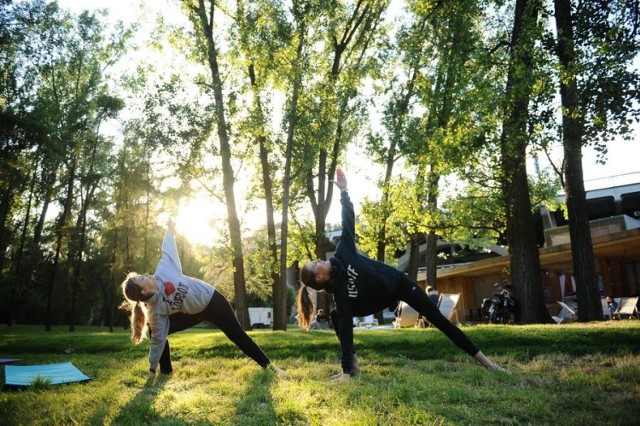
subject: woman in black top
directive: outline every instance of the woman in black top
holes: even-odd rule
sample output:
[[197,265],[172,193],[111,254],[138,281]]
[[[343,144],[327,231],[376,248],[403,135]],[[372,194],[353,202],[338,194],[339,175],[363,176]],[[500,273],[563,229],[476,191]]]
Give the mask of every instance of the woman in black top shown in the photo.
[[482,353],[461,330],[441,314],[439,310],[422,289],[400,271],[381,262],[359,255],[356,250],[355,235],[355,218],[353,206],[348,195],[346,178],[342,170],[337,169],[337,180],[332,181],[341,191],[342,217],[342,233],[334,256],[328,261],[318,260],[306,263],[301,270],[302,285],[297,295],[298,321],[303,328],[308,329],[313,312],[313,304],[305,285],[319,291],[324,290],[332,294],[336,308],[331,313],[333,325],[340,342],[342,372],[333,378],[349,377],[359,373],[359,368],[353,345],[353,317],[370,315],[387,307],[396,305],[399,300],[407,303],[447,336],[455,344],[474,358],[488,370],[502,370]]

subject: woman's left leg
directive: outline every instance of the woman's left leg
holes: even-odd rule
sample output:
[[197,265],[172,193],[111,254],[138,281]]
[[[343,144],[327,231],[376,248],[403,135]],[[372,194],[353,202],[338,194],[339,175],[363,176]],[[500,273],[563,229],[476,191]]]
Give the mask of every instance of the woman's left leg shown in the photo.
[[432,324],[442,332],[455,344],[471,356],[475,357],[479,350],[471,341],[465,333],[443,316],[439,309],[429,298],[423,290],[407,277],[402,277],[397,290],[396,294],[400,300],[404,301],[422,315]]
[[211,322],[223,331],[223,333],[247,355],[262,367],[267,367],[270,363],[269,359],[262,350],[243,329],[237,319],[231,306],[224,296],[220,292],[215,291],[211,301],[203,313],[205,319]]

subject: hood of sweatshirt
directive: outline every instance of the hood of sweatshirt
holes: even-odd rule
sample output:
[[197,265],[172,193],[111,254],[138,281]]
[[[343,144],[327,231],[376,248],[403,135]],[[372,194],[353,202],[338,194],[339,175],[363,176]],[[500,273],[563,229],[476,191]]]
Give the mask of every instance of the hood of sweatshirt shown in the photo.
[[340,260],[335,257],[331,257],[329,260],[331,265],[330,279],[325,289],[328,293],[335,294],[340,287],[341,283],[343,280],[346,272],[343,264]]

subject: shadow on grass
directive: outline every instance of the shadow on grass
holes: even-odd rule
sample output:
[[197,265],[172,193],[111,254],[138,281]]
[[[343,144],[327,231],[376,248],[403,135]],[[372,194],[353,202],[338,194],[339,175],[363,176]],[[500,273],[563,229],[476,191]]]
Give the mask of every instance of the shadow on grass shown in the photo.
[[140,389],[133,399],[121,409],[119,414],[113,419],[113,424],[122,425],[155,424],[161,422],[163,418],[153,409],[153,404],[158,394],[165,386],[172,376],[169,375],[159,374],[154,381],[147,381],[142,389]]
[[276,416],[273,404],[272,389],[274,381],[278,380],[277,376],[272,372],[265,369],[254,376],[248,385],[246,394],[235,404],[235,412],[232,424],[237,425],[261,425],[276,424]]

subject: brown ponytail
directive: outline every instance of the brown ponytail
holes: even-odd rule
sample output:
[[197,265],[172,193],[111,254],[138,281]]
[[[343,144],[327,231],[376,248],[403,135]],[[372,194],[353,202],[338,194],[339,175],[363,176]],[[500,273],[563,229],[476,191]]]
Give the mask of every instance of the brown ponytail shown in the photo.
[[314,306],[308,291],[305,285],[301,284],[300,288],[299,288],[296,300],[298,314],[297,318],[298,324],[304,329],[308,331],[311,323],[311,318],[314,311]]

